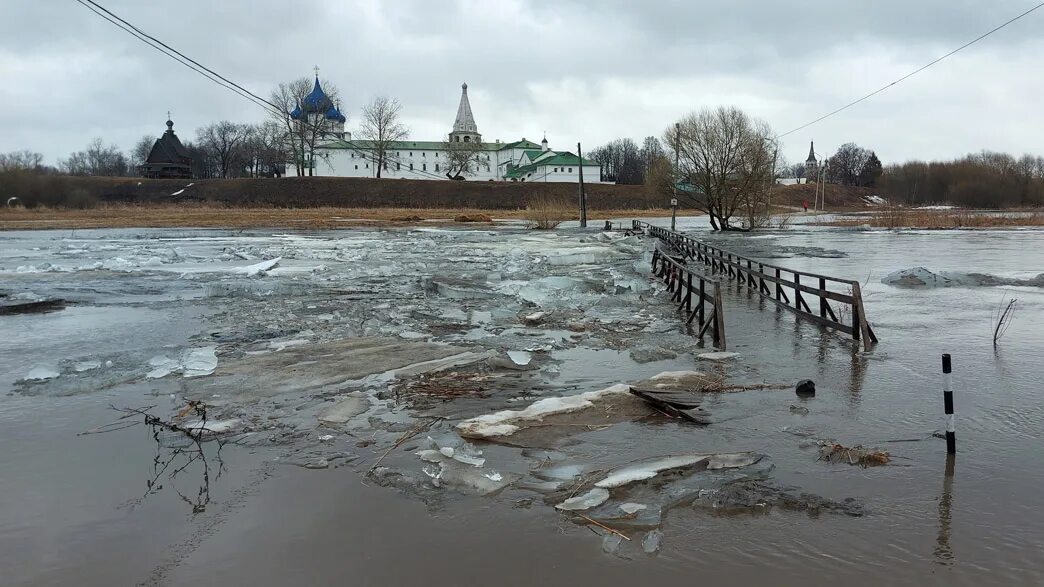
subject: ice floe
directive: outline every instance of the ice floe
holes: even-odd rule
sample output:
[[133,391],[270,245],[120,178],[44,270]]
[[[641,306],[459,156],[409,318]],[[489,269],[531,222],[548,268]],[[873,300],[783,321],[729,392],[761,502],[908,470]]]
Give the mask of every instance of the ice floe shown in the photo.
[[547,416],[577,411],[592,407],[595,401],[614,395],[629,395],[629,385],[619,384],[601,390],[583,393],[571,396],[555,397],[540,400],[521,410],[506,410],[465,420],[456,425],[457,430],[462,436],[470,438],[494,438],[512,435],[530,422],[538,422]]
[[610,493],[607,489],[596,487],[585,493],[570,498],[555,506],[557,509],[567,511],[580,511],[589,509],[600,505],[606,502],[610,498]]
[[60,377],[60,372],[53,367],[45,366],[39,366],[31,369],[23,378],[24,381],[44,381]]
[[211,375],[217,366],[216,347],[210,346],[184,350],[175,358],[164,356],[153,357],[148,364],[152,369],[145,376],[149,379],[158,379],[174,373],[181,372],[187,378]]
[[595,487],[606,488],[615,488],[639,481],[650,479],[665,471],[693,467],[697,465],[704,465],[708,469],[736,468],[748,466],[760,460],[761,455],[749,452],[742,453],[704,454],[695,454],[675,455],[640,461],[612,471],[607,477],[595,483]]

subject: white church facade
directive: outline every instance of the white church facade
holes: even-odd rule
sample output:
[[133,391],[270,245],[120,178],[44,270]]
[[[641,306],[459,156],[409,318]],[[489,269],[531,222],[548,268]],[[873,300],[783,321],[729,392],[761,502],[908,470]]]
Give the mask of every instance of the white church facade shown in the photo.
[[[387,149],[381,177],[432,180],[463,179],[471,181],[550,182],[578,182],[582,171],[584,183],[600,183],[601,167],[597,162],[579,157],[575,153],[551,150],[545,136],[539,145],[525,139],[511,142],[483,141],[474,118],[467,91],[467,84],[463,84],[459,106],[452,130],[443,141],[423,141],[405,140],[392,143]],[[376,144],[372,141],[355,139],[344,128],[344,116],[334,107],[324,114],[335,129],[317,149],[313,174],[319,176],[352,177],[377,177]],[[454,176],[449,150],[462,148],[473,153],[468,169]],[[312,102],[323,102],[322,98],[313,98]],[[315,88],[321,90],[317,79]]]

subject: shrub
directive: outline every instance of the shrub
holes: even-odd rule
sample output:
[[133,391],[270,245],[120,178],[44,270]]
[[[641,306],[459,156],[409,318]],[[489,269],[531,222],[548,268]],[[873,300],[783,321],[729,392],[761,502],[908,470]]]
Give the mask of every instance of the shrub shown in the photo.
[[531,200],[527,206],[525,216],[529,228],[545,230],[557,228],[561,223],[574,217],[572,203],[562,198],[543,196]]

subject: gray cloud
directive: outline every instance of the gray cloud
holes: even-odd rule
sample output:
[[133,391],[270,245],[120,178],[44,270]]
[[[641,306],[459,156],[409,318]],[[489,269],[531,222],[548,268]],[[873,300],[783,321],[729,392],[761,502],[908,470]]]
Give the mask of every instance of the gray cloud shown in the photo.
[[[277,82],[310,74],[313,65],[340,87],[349,118],[375,93],[400,98],[415,138],[435,138],[449,129],[462,81],[468,81],[477,120],[487,139],[533,138],[546,130],[555,148],[567,148],[580,139],[589,147],[619,136],[657,135],[678,116],[696,108],[724,103],[738,104],[783,133],[916,68],[1033,5],[1030,1],[943,0],[848,2],[820,0],[792,2],[581,1],[460,0],[455,2],[358,0],[246,1],[155,3],[110,0],[105,6],[193,57],[265,96]],[[261,109],[157,53],[74,2],[25,2],[5,7],[0,33],[0,151],[27,148],[43,152],[52,163],[98,136],[127,148],[142,134],[159,134],[168,108],[173,111],[179,134],[192,139],[195,128],[217,119],[256,121],[264,118]],[[801,161],[812,138],[825,153],[850,140],[878,150],[885,162],[911,158],[948,158],[985,148],[1018,152],[1037,150],[1042,130],[1036,100],[1044,85],[1032,72],[1040,69],[1042,10],[943,63],[851,110],[786,138],[786,157]]]

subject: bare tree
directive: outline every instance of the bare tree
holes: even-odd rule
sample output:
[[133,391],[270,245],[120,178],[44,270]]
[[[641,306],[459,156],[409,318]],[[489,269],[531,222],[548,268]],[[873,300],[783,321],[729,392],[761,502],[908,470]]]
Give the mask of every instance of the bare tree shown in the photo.
[[284,167],[287,160],[287,152],[285,148],[284,133],[280,126],[271,120],[252,126],[243,150],[246,159],[245,166],[250,176],[256,177],[280,175],[284,172]]
[[382,170],[387,167],[388,153],[394,143],[406,139],[409,135],[409,128],[400,121],[402,107],[398,100],[384,96],[377,96],[372,99],[370,103],[363,108],[360,126],[360,134],[361,138],[371,141],[372,158],[376,165],[376,177],[381,178]]
[[853,143],[847,143],[838,148],[837,152],[830,158],[830,163],[828,167],[828,175],[830,180],[848,186],[858,185],[859,176],[870,157],[872,152]]
[[649,136],[644,139],[640,153],[643,165],[642,176],[642,183],[646,183],[650,170],[662,160],[666,160],[666,154],[659,139],[654,136]]
[[211,154],[215,158],[221,177],[226,178],[238,175],[235,171],[237,162],[243,160],[242,151],[245,143],[249,137],[250,129],[248,125],[234,123],[227,121],[220,121],[209,125],[197,131],[197,141],[199,145]]
[[621,138],[610,142],[589,152],[589,157],[601,165],[604,180],[614,182],[618,184],[644,184],[647,165],[645,148],[650,146],[647,138],[646,146],[640,149],[635,141],[629,138]]
[[446,141],[443,145],[447,163],[446,176],[451,179],[463,179],[478,172],[484,164],[488,170],[488,163],[484,158],[485,150],[482,142],[476,141]]
[[145,164],[157,139],[150,135],[143,135],[134,145],[130,153],[130,162],[133,168],[136,169]]
[[25,150],[4,154],[0,153],[0,172],[17,171],[36,171],[42,168],[43,154]]
[[117,176],[125,176],[128,171],[128,163],[125,156],[116,145],[105,146],[100,138],[96,138],[88,146],[86,150],[72,153],[69,158],[59,163],[61,170],[70,175]]
[[772,173],[771,131],[766,123],[752,119],[742,111],[734,107],[720,107],[714,110],[705,109],[682,118],[677,125],[671,125],[665,133],[664,143],[678,151],[677,177],[682,188],[680,193],[692,201],[695,206],[707,213],[713,230],[738,230],[730,223],[733,216],[743,208],[749,208],[764,199]]

